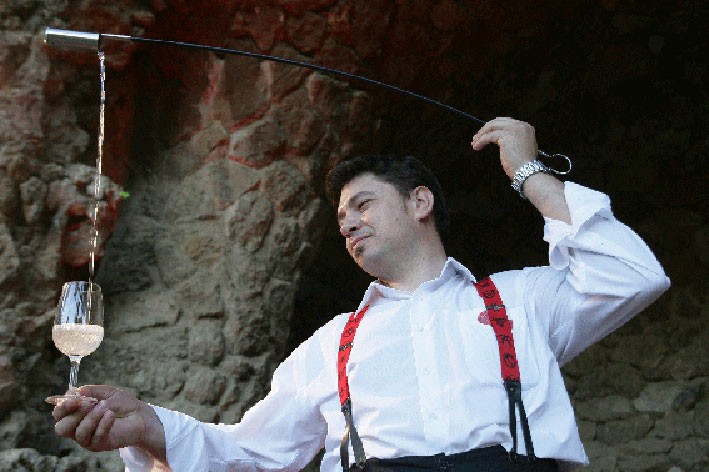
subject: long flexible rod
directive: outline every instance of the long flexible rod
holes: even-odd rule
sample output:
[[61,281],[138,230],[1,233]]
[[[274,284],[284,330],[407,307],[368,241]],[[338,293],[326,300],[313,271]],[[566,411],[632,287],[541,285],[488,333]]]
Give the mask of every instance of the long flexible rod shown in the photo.
[[[47,27],[45,31],[45,43],[52,46],[79,49],[87,49],[96,51],[100,49],[102,39],[112,39],[124,41],[152,43],[211,51],[216,53],[238,55],[263,60],[278,62],[345,77],[365,82],[411,96],[451,111],[481,124],[487,122],[473,115],[441,102],[405,89],[359,75],[349,73],[341,70],[290,59],[269,55],[233,49],[177,41],[154,39],[123,35],[91,33],[54,29]],[[564,172],[549,169],[561,175],[571,172],[571,162],[567,155],[557,154],[551,155],[539,149],[539,154],[546,157],[562,157],[566,159],[569,166],[568,170]]]
[[[144,38],[131,36],[129,40],[137,42],[145,42],[192,48],[211,51],[217,53],[224,53],[249,57],[261,60],[265,60],[283,63],[346,77],[390,89],[422,100],[444,108],[477,122],[484,124],[486,121],[444,103],[408,90],[376,80],[337,69],[295,60],[269,55],[256,53],[240,50],[175,41]],[[119,35],[101,34],[101,37],[114,38]]]

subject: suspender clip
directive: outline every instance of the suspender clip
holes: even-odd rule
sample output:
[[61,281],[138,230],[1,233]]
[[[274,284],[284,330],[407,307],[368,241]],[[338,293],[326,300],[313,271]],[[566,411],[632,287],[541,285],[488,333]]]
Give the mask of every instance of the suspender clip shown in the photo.
[[[513,441],[513,449],[508,453],[511,463],[522,463],[526,457],[527,462],[532,463],[536,460],[533,447],[529,425],[522,399],[522,390],[520,380],[505,380],[504,385],[508,398],[510,425],[510,431]],[[527,455],[523,456],[517,452],[518,448],[516,413],[517,408],[519,410],[525,445]]]
[[537,458],[533,455],[526,455],[528,456],[523,455],[511,450],[508,453],[509,461],[514,464],[520,464],[526,462],[530,464],[534,464]]
[[351,441],[353,449],[355,461],[354,466],[363,471],[367,466],[366,456],[361,439],[359,436],[352,418],[352,408],[351,399],[348,397],[341,408],[345,419],[346,427],[341,443],[340,448],[341,463],[344,472],[347,472],[347,468],[349,464],[349,457],[348,446]]
[[522,401],[521,394],[521,385],[520,381],[516,380],[505,380],[504,385],[510,399],[511,400],[516,403]]
[[522,464],[527,463],[532,465],[536,462],[536,457],[531,455],[527,456],[517,453],[513,451],[509,451],[508,454],[509,460],[511,464]]

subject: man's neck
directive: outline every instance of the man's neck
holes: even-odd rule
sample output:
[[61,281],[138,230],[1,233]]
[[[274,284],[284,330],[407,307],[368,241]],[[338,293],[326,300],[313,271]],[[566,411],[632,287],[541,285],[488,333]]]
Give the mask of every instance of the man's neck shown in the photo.
[[390,281],[383,278],[379,278],[380,283],[396,289],[412,293],[423,283],[437,278],[441,273],[446,263],[447,257],[442,245],[426,252],[419,252],[406,264],[400,267],[398,271],[389,277]]

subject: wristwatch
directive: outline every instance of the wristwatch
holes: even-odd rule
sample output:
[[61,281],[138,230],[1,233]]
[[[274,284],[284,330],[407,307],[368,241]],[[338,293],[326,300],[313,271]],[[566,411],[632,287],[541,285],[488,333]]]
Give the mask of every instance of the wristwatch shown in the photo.
[[523,199],[527,199],[522,190],[522,186],[528,177],[537,173],[545,173],[549,172],[549,168],[540,161],[538,160],[534,160],[524,165],[517,170],[513,178],[511,185],[514,190],[518,192]]

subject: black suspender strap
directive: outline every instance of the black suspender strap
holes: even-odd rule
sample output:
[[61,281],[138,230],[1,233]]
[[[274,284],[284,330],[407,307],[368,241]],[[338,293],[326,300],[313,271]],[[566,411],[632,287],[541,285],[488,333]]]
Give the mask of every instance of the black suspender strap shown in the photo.
[[349,398],[341,409],[345,417],[346,426],[340,447],[341,462],[344,471],[346,471],[349,466],[348,439],[352,440],[351,441],[355,457],[355,465],[363,470],[366,464],[366,457],[362,443],[352,419],[351,401]]
[[518,440],[516,428],[516,408],[520,409],[520,417],[528,460],[532,462],[536,459],[534,453],[533,445],[527,417],[521,397],[521,382],[505,381],[504,383],[507,394],[508,400],[510,424],[510,431],[513,441],[513,449],[509,454],[511,462],[519,462],[524,456],[517,453],[518,449]]

